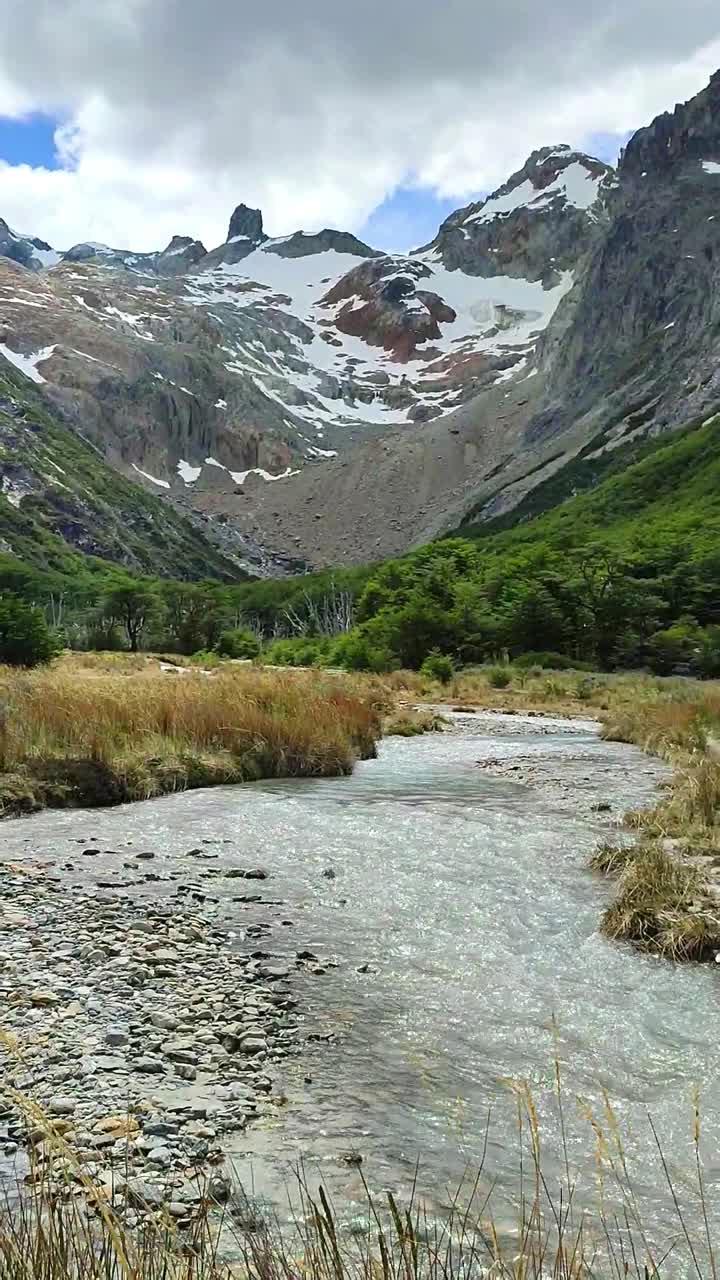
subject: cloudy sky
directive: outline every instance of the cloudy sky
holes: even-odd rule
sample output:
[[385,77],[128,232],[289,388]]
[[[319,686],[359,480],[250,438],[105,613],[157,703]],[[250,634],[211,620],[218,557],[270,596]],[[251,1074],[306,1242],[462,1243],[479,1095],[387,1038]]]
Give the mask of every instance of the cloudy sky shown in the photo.
[[240,200],[262,207],[270,234],[330,225],[356,230],[386,248],[405,248],[431,237],[441,217],[466,199],[499,185],[540,144],[566,142],[612,158],[631,130],[701,89],[720,62],[720,5],[714,0],[435,0],[273,0],[39,0],[0,0],[0,214],[15,228],[41,235],[60,249],[85,238],[145,250],[165,244],[173,233],[198,235],[209,248],[225,238],[229,213]]

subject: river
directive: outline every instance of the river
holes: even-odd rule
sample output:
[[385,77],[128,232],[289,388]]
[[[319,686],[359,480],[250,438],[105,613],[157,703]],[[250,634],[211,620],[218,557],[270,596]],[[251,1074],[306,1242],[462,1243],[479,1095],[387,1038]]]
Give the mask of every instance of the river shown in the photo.
[[[720,1143],[718,974],[713,967],[676,967],[606,941],[598,933],[599,918],[613,888],[585,868],[595,843],[609,837],[622,811],[649,801],[668,771],[635,748],[601,741],[594,723],[481,714],[454,717],[453,732],[382,742],[378,759],[361,763],[349,779],[268,782],[199,792],[93,813],[48,813],[2,825],[4,856],[60,856],[80,839],[117,848],[120,841],[156,852],[155,870],[177,868],[192,844],[219,851],[220,864],[267,867],[263,895],[283,903],[272,907],[233,902],[239,882],[214,880],[210,889],[218,917],[235,919],[239,946],[247,923],[268,922],[271,930],[256,945],[281,958],[304,948],[338,962],[321,974],[300,973],[295,980],[311,1041],[281,1081],[288,1100],[280,1121],[250,1130],[235,1141],[234,1164],[247,1186],[282,1209],[284,1179],[301,1158],[313,1183],[321,1178],[349,1213],[363,1195],[358,1167],[344,1158],[357,1153],[370,1186],[408,1192],[420,1160],[419,1180],[433,1210],[441,1211],[463,1174],[481,1160],[491,1116],[483,1183],[496,1180],[503,1212],[517,1192],[517,1151],[513,1101],[505,1080],[528,1079],[538,1109],[546,1175],[551,1183],[562,1175],[563,1157],[555,1106],[553,1016],[566,1093],[569,1157],[587,1195],[594,1182],[595,1152],[591,1131],[574,1100],[578,1096],[600,1115],[606,1088],[617,1111],[645,1217],[660,1234],[670,1225],[671,1209],[646,1115],[650,1111],[681,1189],[692,1150],[691,1086],[702,1086],[706,1149],[716,1153]],[[714,1153],[705,1163],[714,1214],[720,1165]],[[489,759],[505,764],[505,777],[478,766]],[[517,782],[506,776],[517,760]]]

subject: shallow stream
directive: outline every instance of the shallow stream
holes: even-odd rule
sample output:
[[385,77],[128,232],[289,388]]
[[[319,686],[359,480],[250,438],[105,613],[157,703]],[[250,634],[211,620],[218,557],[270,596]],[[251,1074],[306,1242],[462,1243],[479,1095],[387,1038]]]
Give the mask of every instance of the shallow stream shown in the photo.
[[[528,1079],[538,1108],[547,1178],[560,1177],[563,1159],[554,1101],[554,1040],[548,1024],[555,1014],[566,1099],[570,1162],[584,1178],[585,1196],[594,1182],[595,1150],[590,1127],[573,1100],[579,1095],[599,1115],[606,1088],[616,1108],[645,1212],[659,1230],[670,1221],[669,1199],[646,1116],[650,1111],[680,1184],[692,1155],[691,1086],[702,1087],[711,1214],[718,1206],[720,1121],[718,1002],[720,975],[713,967],[676,967],[604,941],[597,928],[612,887],[585,869],[595,843],[608,837],[624,810],[650,801],[667,770],[632,747],[602,742],[593,723],[481,714],[454,718],[454,732],[383,742],[378,760],[361,763],[349,779],[271,782],[199,792],[102,812],[47,814],[2,825],[3,856],[59,856],[78,848],[76,841],[154,850],[156,872],[190,872],[186,851],[201,844],[220,856],[212,865],[264,866],[271,878],[250,887],[283,905],[239,904],[232,900],[244,882],[216,879],[206,888],[221,919],[234,918],[240,943],[247,923],[267,922],[272,928],[256,945],[281,958],[305,949],[340,962],[323,973],[293,977],[311,1038],[280,1083],[288,1099],[279,1122],[249,1131],[236,1142],[236,1165],[246,1184],[282,1208],[286,1174],[302,1158],[313,1183],[321,1177],[348,1211],[363,1196],[358,1167],[344,1157],[359,1155],[370,1186],[408,1190],[420,1160],[420,1182],[433,1207],[441,1209],[465,1172],[480,1162],[491,1117],[483,1181],[497,1180],[503,1203],[516,1197],[518,1166],[514,1103],[504,1079]],[[116,866],[95,858],[91,874],[116,875]],[[504,767],[502,778],[478,763],[491,759]]]

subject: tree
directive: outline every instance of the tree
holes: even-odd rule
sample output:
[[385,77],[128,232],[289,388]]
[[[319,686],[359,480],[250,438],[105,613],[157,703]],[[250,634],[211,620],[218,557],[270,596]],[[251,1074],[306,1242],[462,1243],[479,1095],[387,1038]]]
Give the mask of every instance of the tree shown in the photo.
[[648,663],[653,672],[660,675],[669,675],[677,665],[691,664],[699,645],[699,628],[694,620],[688,622],[683,620],[666,629],[656,631],[649,637],[646,647]]
[[157,622],[162,615],[162,602],[154,589],[142,583],[128,579],[118,581],[107,590],[104,600],[104,613],[107,618],[124,627],[131,652],[137,652],[142,634],[152,622]]
[[52,634],[41,610],[12,597],[0,597],[0,661],[10,665],[31,667],[50,661],[57,651]]
[[453,661],[448,655],[442,654],[434,649],[425,659],[420,669],[422,675],[429,679],[436,680],[443,685],[450,683],[455,673]]

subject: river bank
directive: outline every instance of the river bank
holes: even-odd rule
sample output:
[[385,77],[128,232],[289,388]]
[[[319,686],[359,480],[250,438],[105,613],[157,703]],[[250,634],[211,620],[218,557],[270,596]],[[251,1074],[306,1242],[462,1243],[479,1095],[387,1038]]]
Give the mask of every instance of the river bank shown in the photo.
[[157,663],[115,663],[109,670],[92,662],[94,655],[74,655],[51,668],[27,672],[0,668],[0,818],[50,808],[101,807],[194,788],[241,783],[264,777],[329,776],[349,773],[357,759],[374,755],[381,728],[382,693],[371,683],[306,672],[271,672],[229,664],[214,673],[197,671],[178,676]]

